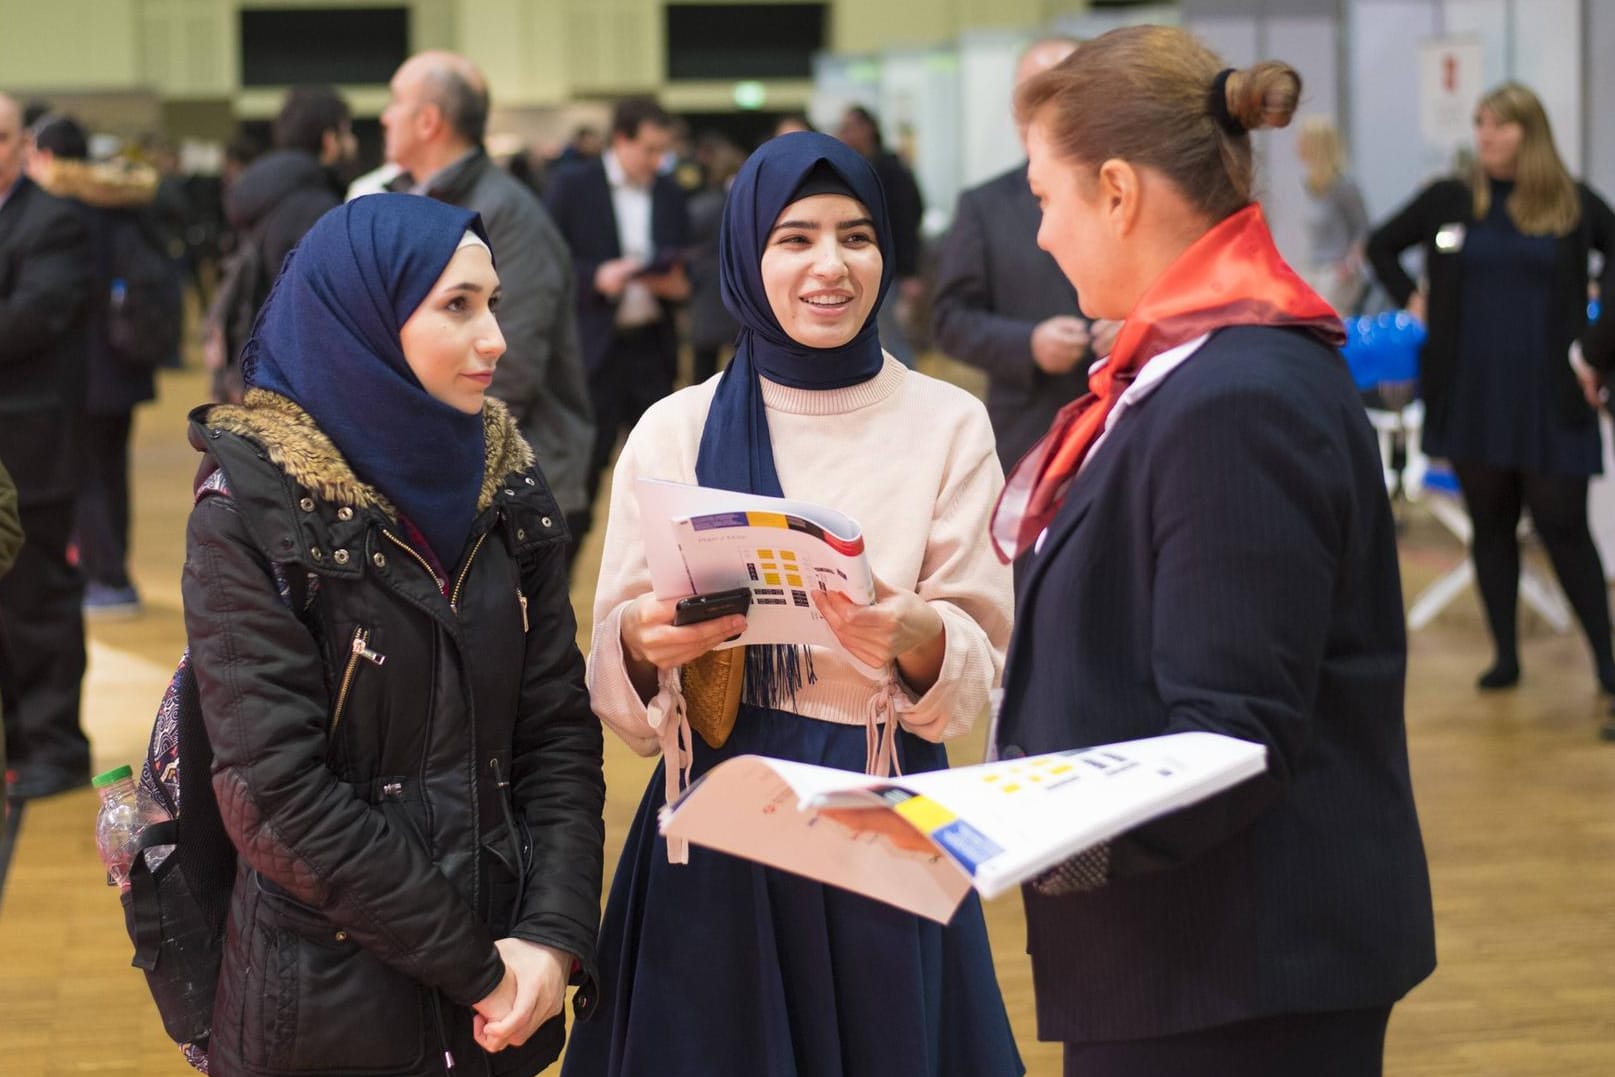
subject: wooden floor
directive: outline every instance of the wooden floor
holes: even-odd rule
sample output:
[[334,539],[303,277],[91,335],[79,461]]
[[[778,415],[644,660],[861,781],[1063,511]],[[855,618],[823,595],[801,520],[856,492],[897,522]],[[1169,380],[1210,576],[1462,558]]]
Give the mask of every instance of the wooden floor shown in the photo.
[[[1411,643],[1408,710],[1413,769],[1434,879],[1441,968],[1393,1014],[1386,1072],[1401,1077],[1495,1075],[1599,1077],[1615,1073],[1615,748],[1594,738],[1601,707],[1581,641],[1525,617],[1525,680],[1515,693],[1482,697],[1470,685],[1487,652],[1474,599],[1467,594]],[[91,840],[94,795],[87,789],[26,807],[0,902],[0,1076],[11,1077],[81,1074],[183,1075],[189,1072],[165,1038],[130,956],[114,892],[104,885]],[[183,647],[178,576],[195,454],[184,441],[183,412],[203,394],[195,374],[166,375],[161,403],[138,413],[134,571],[148,607],[140,621],[93,625],[85,715],[99,768],[140,759],[154,706]],[[1000,980],[1031,1076],[1056,1077],[1059,1052],[1036,1041],[1020,904],[1013,896],[987,905]],[[609,864],[613,863],[650,767],[607,736]],[[1456,563],[1462,552],[1416,506],[1408,510],[1403,562],[1409,591]],[[958,746],[956,760],[974,760],[980,742]],[[582,587],[573,598],[586,617],[589,595]],[[943,373],[968,381],[949,365]]]

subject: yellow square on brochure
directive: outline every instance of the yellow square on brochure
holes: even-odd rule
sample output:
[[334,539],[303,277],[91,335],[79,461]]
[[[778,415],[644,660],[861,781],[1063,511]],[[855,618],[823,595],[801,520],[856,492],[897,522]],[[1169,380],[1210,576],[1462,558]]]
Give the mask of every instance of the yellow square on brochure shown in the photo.
[[914,796],[895,805],[893,811],[925,833],[930,834],[952,822],[957,818],[952,812],[936,802],[924,796]]

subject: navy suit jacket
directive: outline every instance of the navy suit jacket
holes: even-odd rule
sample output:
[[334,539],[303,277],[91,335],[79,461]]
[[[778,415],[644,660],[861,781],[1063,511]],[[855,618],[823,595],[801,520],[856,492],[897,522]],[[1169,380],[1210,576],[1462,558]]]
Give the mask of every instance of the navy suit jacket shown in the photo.
[[[614,338],[617,300],[601,294],[593,285],[599,264],[622,256],[609,180],[602,160],[595,160],[558,169],[547,190],[545,199],[551,215],[571,250],[577,281],[578,332],[585,368],[592,374],[601,368]],[[686,252],[688,227],[684,193],[671,178],[658,174],[652,187],[652,242],[658,257]],[[678,341],[674,321],[675,304],[663,302],[663,317],[657,325],[669,364],[676,363]]]
[[1006,472],[1046,433],[1060,407],[1085,393],[1091,354],[1067,374],[1049,375],[1034,363],[1030,342],[1036,324],[1055,315],[1082,316],[1075,291],[1051,256],[1036,246],[1042,213],[1028,186],[1025,164],[960,195],[953,225],[941,249],[932,309],[933,333],[940,348],[953,357],[988,374],[987,407],[997,441],[1000,460]]
[[1248,327],[1222,330],[1116,423],[1076,480],[1021,577],[999,737],[1001,750],[1030,754],[1200,729],[1260,743],[1269,751],[1266,775],[1119,838],[1111,847],[1112,882],[1093,892],[1054,898],[1025,893],[1041,1038],[1073,1042],[1151,1038],[1269,1015],[1389,1005],[1427,975],[1435,963],[1428,873],[1409,778],[1403,714],[1406,645],[1394,531],[1375,441],[1342,360],[1333,351],[1298,331]]

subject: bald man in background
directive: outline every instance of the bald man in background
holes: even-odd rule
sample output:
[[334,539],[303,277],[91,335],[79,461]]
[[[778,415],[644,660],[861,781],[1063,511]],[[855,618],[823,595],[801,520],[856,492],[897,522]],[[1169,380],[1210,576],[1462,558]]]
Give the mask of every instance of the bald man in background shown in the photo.
[[[1026,163],[1022,164],[960,195],[953,224],[941,250],[933,307],[933,335],[939,347],[954,358],[983,370],[989,378],[987,405],[1001,461],[1006,471],[1046,432],[1059,408],[1086,392],[1087,369],[1095,355],[1107,353],[1115,325],[1091,326],[1078,307],[1076,293],[1051,257],[1036,245],[1042,213],[1028,186]],[[1015,87],[1068,57],[1078,44],[1075,38],[1053,37],[1036,41],[1023,52],[1016,69]]]
[[387,160],[403,171],[390,185],[392,190],[424,195],[480,213],[492,247],[503,294],[497,317],[507,345],[489,392],[505,403],[531,447],[569,526],[569,554],[587,528],[586,476],[594,439],[594,426],[580,349],[575,312],[576,282],[569,248],[540,199],[493,162],[483,147],[490,105],[485,76],[465,57],[442,50],[414,55],[400,66],[390,83],[390,100],[382,115]]

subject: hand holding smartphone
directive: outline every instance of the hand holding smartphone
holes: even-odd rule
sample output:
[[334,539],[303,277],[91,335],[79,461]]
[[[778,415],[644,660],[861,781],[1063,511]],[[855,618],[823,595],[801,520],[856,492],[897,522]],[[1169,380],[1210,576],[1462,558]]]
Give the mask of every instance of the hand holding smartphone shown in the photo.
[[680,600],[676,603],[673,624],[679,626],[698,623],[720,617],[747,613],[752,597],[750,588],[745,586],[726,590],[693,595]]

